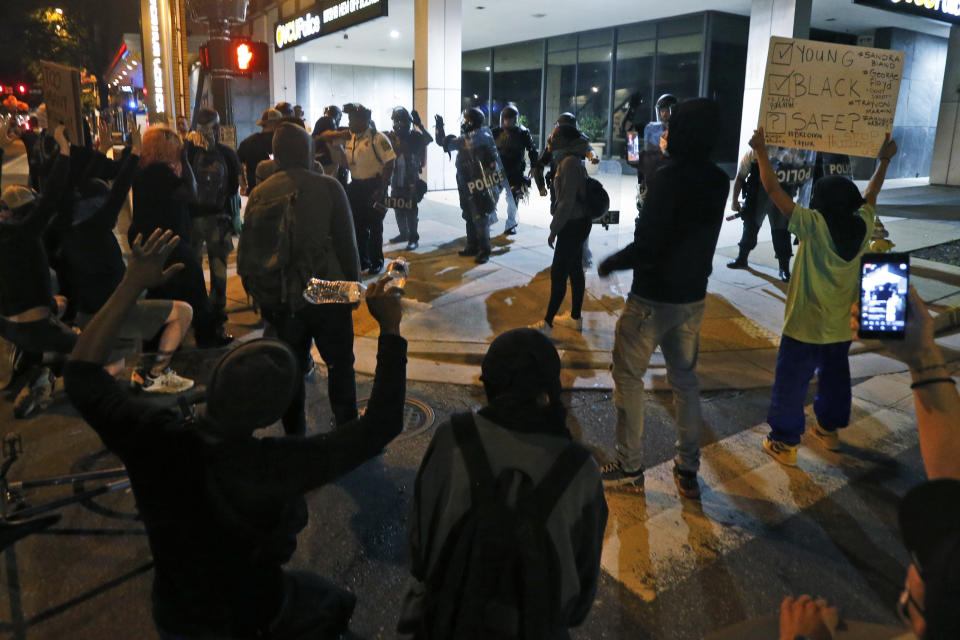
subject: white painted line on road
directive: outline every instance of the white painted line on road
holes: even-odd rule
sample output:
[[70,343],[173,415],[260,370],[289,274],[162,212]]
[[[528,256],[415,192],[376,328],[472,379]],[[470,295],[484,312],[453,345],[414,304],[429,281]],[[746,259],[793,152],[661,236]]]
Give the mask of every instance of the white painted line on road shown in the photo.
[[[672,476],[672,459],[645,472],[645,494],[611,491],[606,493],[610,510],[602,558],[602,568],[647,602],[652,602],[658,594],[688,578],[699,569],[767,533],[787,520],[841,489],[877,466],[870,459],[892,458],[917,445],[915,416],[892,407],[903,399],[904,384],[895,393],[881,376],[867,381],[855,388],[855,396],[867,397],[885,396],[884,406],[856,397],[854,403],[855,421],[840,435],[845,448],[833,454],[806,438],[798,453],[799,469],[785,468],[762,451],[761,442],[770,429],[763,423],[704,447],[702,454],[701,483],[703,493],[701,502],[680,500]],[[811,414],[808,425],[815,422]]]

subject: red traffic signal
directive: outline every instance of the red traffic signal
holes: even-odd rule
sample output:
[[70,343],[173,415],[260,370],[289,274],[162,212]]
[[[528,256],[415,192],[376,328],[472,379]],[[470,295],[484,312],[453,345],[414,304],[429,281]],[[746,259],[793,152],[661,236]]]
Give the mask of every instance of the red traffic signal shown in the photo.
[[18,92],[22,95],[26,94],[27,92],[27,88],[25,85],[21,84],[16,88],[18,88]]
[[200,53],[201,68],[205,71],[234,74],[264,73],[269,71],[269,55],[266,43],[237,39],[223,40],[211,40],[201,46]]

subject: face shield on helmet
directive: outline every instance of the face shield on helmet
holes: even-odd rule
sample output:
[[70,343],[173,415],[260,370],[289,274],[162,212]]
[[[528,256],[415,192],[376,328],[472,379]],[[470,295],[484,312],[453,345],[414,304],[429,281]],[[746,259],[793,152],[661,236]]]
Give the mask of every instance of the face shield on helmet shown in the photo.
[[656,102],[658,122],[668,123],[673,109],[678,103],[679,101],[673,94],[663,94]]
[[500,121],[500,125],[505,128],[515,126],[518,124],[519,116],[519,112],[515,105],[507,105],[501,112]]
[[405,135],[409,134],[412,128],[412,118],[409,112],[402,106],[398,106],[392,111],[391,118],[393,122],[393,131],[398,135]]
[[461,118],[461,133],[465,134],[477,130],[483,126],[485,121],[485,117],[483,113],[480,109],[473,107],[463,111]]

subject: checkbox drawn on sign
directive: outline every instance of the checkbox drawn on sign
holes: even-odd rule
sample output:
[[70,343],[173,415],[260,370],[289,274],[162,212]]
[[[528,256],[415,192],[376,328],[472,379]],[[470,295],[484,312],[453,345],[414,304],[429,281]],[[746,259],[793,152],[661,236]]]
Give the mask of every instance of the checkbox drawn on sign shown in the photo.
[[770,133],[777,134],[785,134],[787,119],[785,113],[775,112],[771,112],[767,114],[765,130]]
[[770,95],[775,96],[790,96],[789,88],[790,86],[789,81],[792,75],[786,75],[774,74],[770,73],[768,77],[770,84]]
[[773,64],[788,66],[792,64],[793,43],[775,43],[773,49],[773,58],[771,62]]

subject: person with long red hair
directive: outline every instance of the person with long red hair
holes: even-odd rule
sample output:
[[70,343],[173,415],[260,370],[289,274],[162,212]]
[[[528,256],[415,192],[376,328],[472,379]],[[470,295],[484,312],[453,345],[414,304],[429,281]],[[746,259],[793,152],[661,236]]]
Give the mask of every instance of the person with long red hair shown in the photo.
[[148,297],[188,301],[194,311],[193,324],[198,347],[220,347],[230,342],[230,337],[216,327],[216,320],[209,303],[202,268],[191,245],[189,204],[196,200],[196,182],[179,136],[174,130],[162,125],[154,125],[143,134],[142,152],[139,170],[133,184],[133,217],[127,234],[131,245],[138,234],[147,237],[156,229],[170,230],[182,240],[169,259],[170,264],[183,263],[186,267],[165,283],[148,291]]

